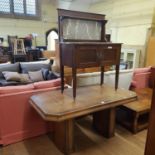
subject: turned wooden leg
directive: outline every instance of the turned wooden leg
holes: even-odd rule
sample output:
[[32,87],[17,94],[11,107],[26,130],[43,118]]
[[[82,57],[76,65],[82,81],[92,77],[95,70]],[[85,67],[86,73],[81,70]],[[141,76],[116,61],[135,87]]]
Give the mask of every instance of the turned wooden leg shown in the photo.
[[63,155],[71,155],[69,154],[73,152],[73,120],[71,119],[69,120],[68,120],[58,123],[55,122],[54,129],[53,141],[59,150],[65,154]]
[[116,111],[115,113],[115,108],[111,108],[109,109],[108,109],[94,113],[93,116],[93,126],[95,130],[104,136],[104,137],[109,138],[114,136],[115,126],[115,117]]
[[60,66],[61,74],[61,93],[63,93],[64,89],[64,66],[62,65]]
[[100,84],[102,85],[104,82],[104,66],[101,66],[101,80]]
[[118,87],[118,84],[119,80],[118,82],[119,78],[119,65],[116,65],[116,69],[115,82],[115,89],[119,88]]
[[73,85],[73,97],[75,100],[76,94],[76,68],[74,67],[73,66],[72,71]]

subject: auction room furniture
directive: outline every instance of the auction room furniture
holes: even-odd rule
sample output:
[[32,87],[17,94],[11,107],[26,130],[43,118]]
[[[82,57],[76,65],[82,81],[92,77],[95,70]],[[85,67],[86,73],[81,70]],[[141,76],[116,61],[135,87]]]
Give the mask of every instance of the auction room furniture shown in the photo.
[[40,59],[42,56],[41,51],[39,49],[35,48],[35,49],[30,48],[26,50],[26,53],[29,61],[36,61],[40,60]]
[[100,84],[102,85],[104,81],[103,79],[104,75],[104,66],[109,65],[114,65],[116,66],[115,89],[117,89],[118,83],[119,70],[120,58],[121,44],[119,43],[114,43],[106,42],[105,33],[105,25],[107,21],[106,19],[105,21],[105,15],[81,12],[58,9],[59,36],[60,52],[60,67],[62,83],[61,85],[62,87],[61,91],[63,92],[64,88],[63,89],[64,83],[64,66],[67,66],[72,68],[73,87],[73,96],[75,99],[76,95],[76,76],[77,68],[97,67],[101,66],[101,80]]
[[22,39],[14,39],[13,46],[13,53],[14,63],[17,62],[27,61],[27,57],[24,44],[24,40]]
[[[9,56],[8,55],[4,55],[3,53],[4,52],[0,50],[0,63],[5,63],[9,61]],[[0,48],[1,48],[1,47],[0,46]]]
[[45,134],[49,133],[49,127],[48,129],[49,124],[42,119],[41,118],[30,105],[29,102],[29,98],[34,94],[48,91],[52,91],[55,89],[60,89],[60,79],[59,79],[54,80],[37,82],[33,84],[22,85],[16,86],[10,86],[0,87],[0,92],[1,90],[0,97],[0,145],[6,146],[7,145],[15,143],[31,138]]
[[122,48],[121,53],[121,58],[120,58],[122,62],[126,62],[127,64],[127,69],[131,69],[138,68],[140,63],[140,53],[141,51],[137,49],[131,48]]
[[18,38],[18,36],[8,36],[8,38],[9,50],[10,51],[13,53],[14,40]]
[[[148,118],[151,106],[151,101],[153,81],[153,77],[155,77],[154,71],[155,69],[152,67],[146,67],[144,68],[137,68],[133,70],[133,74],[132,81],[130,87],[130,89],[136,92],[138,97],[138,100],[124,105],[120,107],[117,113],[117,121],[122,125],[134,133],[138,133],[137,132],[147,128],[148,126]],[[122,81],[124,80],[119,80]]]
[[148,123],[149,113],[151,108],[151,104],[152,90],[151,88],[141,88],[143,89],[138,89],[134,91],[137,93],[138,99],[136,101],[128,103],[128,104],[123,105],[118,109],[117,114],[117,121],[122,125],[134,133],[138,133],[137,132],[147,128],[148,127]]
[[135,101],[137,98],[136,93],[128,90],[120,89],[116,91],[114,87],[110,87],[106,85],[95,85],[97,86],[81,87],[77,89],[78,95],[75,101],[72,97],[72,89],[66,89],[62,95],[59,91],[52,91],[46,92],[39,94],[33,95],[30,99],[31,104],[34,108],[41,116],[44,120],[49,121],[53,121],[55,127],[54,130],[53,140],[56,145],[65,155],[69,155],[73,150],[74,145],[73,142],[74,119],[81,116],[84,116],[89,114],[93,114],[93,125],[96,130],[97,131],[104,136],[108,138],[114,136],[115,124],[115,108],[120,105],[130,102]]

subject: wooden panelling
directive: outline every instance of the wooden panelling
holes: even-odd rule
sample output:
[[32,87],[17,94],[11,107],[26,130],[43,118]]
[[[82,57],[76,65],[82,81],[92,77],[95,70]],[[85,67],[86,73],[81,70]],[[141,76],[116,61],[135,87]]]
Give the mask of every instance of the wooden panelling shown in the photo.
[[154,66],[155,64],[155,37],[150,37],[148,44],[147,51],[146,64],[146,66]]

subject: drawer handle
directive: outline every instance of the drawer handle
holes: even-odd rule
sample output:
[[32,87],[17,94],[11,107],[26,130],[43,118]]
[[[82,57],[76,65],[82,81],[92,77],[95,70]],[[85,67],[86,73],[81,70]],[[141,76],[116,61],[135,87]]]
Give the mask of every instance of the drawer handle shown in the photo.
[[106,48],[111,49],[112,49],[112,46],[109,46]]

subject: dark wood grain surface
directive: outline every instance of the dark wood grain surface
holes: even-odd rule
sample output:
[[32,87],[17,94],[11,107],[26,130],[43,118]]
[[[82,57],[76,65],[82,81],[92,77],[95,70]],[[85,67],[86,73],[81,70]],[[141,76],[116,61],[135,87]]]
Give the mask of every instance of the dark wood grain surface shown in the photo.
[[78,94],[79,94],[75,100],[73,100],[72,95],[72,89],[66,89],[64,93],[62,95],[59,90],[55,91],[51,91],[44,93],[38,94],[31,97],[30,101],[32,105],[41,115],[45,120],[57,121],[61,121],[66,119],[73,118],[91,113],[93,112],[102,110],[120,105],[126,103],[136,100],[136,93],[127,90],[121,89],[115,90],[114,87],[110,87],[106,85],[102,85],[104,86],[94,86],[84,87],[78,88]]

